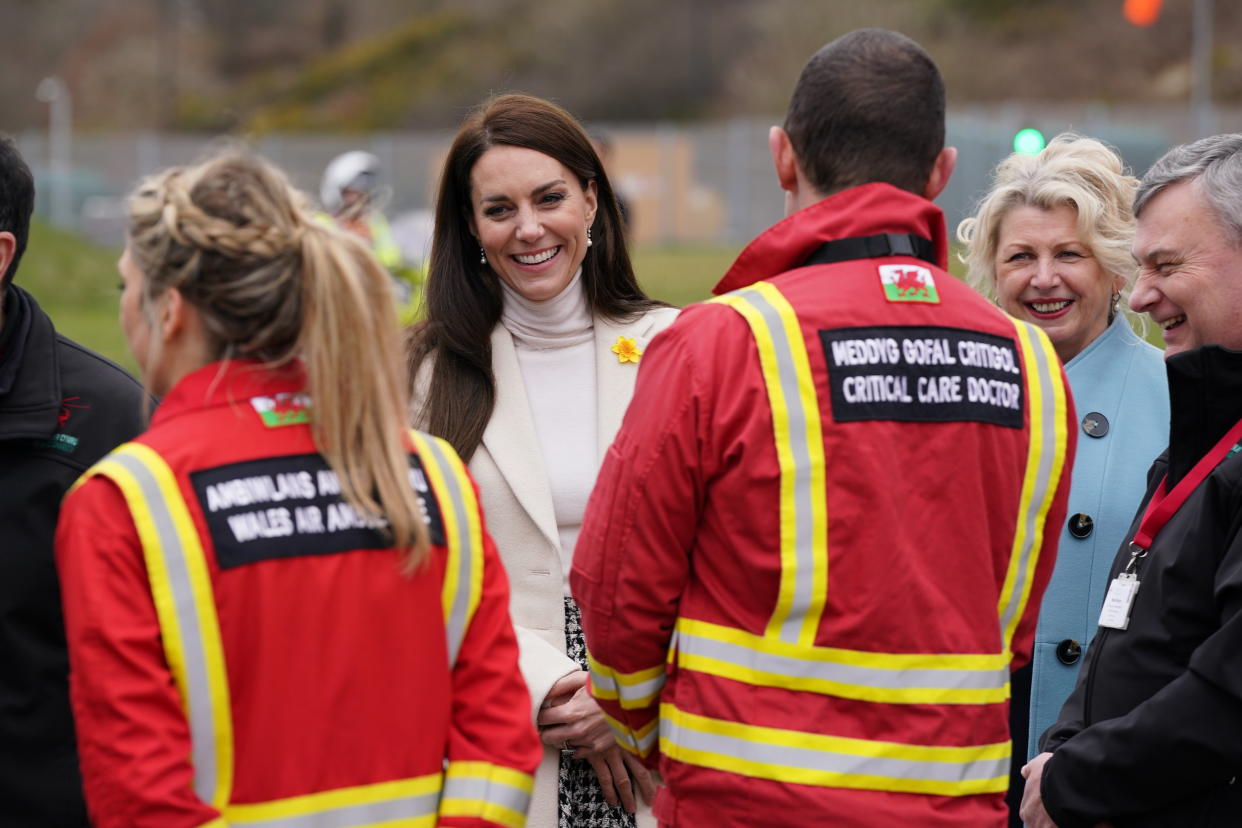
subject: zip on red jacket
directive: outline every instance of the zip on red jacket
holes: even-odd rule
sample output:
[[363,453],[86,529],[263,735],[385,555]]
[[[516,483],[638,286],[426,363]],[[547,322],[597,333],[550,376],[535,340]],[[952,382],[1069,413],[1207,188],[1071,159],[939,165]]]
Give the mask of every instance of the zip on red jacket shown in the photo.
[[1073,406],[1059,361],[1041,330],[1008,317],[946,272],[943,214],[930,202],[881,183],[837,193],[775,225],[743,251],[709,302],[691,307],[647,349],[624,425],[604,461],[575,552],[571,581],[592,659],[591,687],[624,746],[658,765],[666,781],[655,814],[666,825],[1004,825],[1010,754],[1007,714],[1009,672],[1028,660],[1038,606],[1053,566],[1075,443]]
[[71,689],[88,809],[97,828],[189,828],[193,826],[522,826],[539,752],[509,616],[507,580],[484,526],[473,483],[451,447],[436,438],[411,432],[411,482],[424,508],[433,546],[427,562],[408,576],[382,531],[341,499],[339,479],[313,447],[304,376],[298,367],[273,372],[253,361],[211,364],[185,377],[160,404],[147,433],[100,461],[66,498],[56,540],[71,661]]

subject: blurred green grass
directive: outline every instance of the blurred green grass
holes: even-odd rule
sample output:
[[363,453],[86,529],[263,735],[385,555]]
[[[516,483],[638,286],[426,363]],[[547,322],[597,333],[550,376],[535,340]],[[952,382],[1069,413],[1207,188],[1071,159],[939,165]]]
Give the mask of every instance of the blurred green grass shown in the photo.
[[32,225],[28,246],[15,281],[32,294],[53,322],[59,332],[115,361],[132,373],[137,371],[136,365],[129,353],[117,320],[120,278],[115,267],[120,250],[97,245],[72,233],[59,230],[36,220]]
[[[119,278],[115,266],[120,250],[99,246],[72,234],[35,222],[32,227],[29,245],[18,274],[18,283],[32,293],[63,334],[136,372],[136,366],[117,322],[117,310]],[[735,245],[638,247],[632,252],[633,264],[642,287],[652,296],[679,307],[711,297],[711,290],[741,250]],[[1150,323],[1139,333],[1159,348],[1164,346],[1158,328]],[[949,263],[957,276],[962,267],[955,254]]]
[[[137,366],[129,353],[117,320],[119,278],[115,266],[120,250],[96,245],[75,235],[36,221],[32,226],[28,248],[19,270],[16,282],[33,294],[61,333],[115,361],[133,373]],[[640,247],[633,252],[634,267],[644,289],[653,296],[679,307],[711,297],[710,291],[737,255],[737,247]]]

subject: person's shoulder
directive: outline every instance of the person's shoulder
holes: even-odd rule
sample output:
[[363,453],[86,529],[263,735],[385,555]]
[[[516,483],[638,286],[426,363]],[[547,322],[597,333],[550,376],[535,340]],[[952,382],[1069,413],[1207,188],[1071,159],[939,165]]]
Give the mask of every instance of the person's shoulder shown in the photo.
[[88,388],[95,393],[119,400],[141,400],[145,392],[140,382],[121,366],[104,356],[80,344],[57,331],[57,347],[63,383],[71,381],[83,388]]
[[121,366],[58,332],[57,348],[62,404],[59,422],[60,430],[83,443],[85,461],[89,463],[105,454],[117,445],[138,435],[144,428],[144,400],[147,395],[141,384]]
[[650,323],[650,334],[654,335],[672,326],[680,315],[681,309],[674,307],[661,307],[651,308],[643,313],[642,319]]
[[747,329],[743,317],[728,304],[729,293],[714,298],[688,305],[681,309],[667,315],[665,324],[666,338],[683,338],[689,340],[706,341],[706,333],[718,334],[740,324],[738,331]]

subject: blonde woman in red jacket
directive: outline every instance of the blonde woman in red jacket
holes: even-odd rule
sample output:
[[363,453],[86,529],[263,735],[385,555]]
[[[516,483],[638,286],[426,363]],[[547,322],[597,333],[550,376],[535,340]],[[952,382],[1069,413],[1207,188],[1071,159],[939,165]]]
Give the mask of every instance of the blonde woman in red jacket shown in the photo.
[[360,244],[314,222],[282,174],[253,156],[226,154],[190,168],[172,169],[143,183],[131,198],[128,247],[121,259],[121,322],[149,389],[163,398],[146,433],[102,460],[66,499],[57,542],[72,670],[71,686],[88,808],[98,828],[222,826],[522,826],[539,752],[507,611],[508,587],[464,466],[447,443],[403,428],[406,406],[398,355],[399,337],[386,274]]

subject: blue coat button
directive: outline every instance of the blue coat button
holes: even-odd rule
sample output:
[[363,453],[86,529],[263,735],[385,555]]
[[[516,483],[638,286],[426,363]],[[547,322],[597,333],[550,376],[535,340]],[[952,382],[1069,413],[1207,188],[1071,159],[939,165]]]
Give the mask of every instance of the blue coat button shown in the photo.
[[1070,517],[1068,524],[1068,530],[1073,537],[1079,539],[1084,539],[1092,533],[1094,525],[1093,520],[1090,516],[1084,513],[1078,513]]
[[1085,433],[1095,438],[1102,438],[1109,432],[1109,421],[1104,415],[1098,412],[1090,412],[1084,416],[1082,423],[1082,427]]

